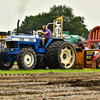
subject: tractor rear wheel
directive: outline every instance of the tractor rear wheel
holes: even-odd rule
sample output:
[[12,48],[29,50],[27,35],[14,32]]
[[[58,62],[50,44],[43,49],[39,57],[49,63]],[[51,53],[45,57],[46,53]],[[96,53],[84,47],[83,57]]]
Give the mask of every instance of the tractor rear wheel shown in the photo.
[[20,51],[17,57],[17,65],[18,65],[20,69],[29,70],[33,70],[31,69],[35,68],[36,62],[37,61],[35,52],[31,49],[29,48],[25,48],[21,50]]
[[98,57],[96,61],[96,68],[99,69],[100,69],[100,57]]
[[63,41],[56,41],[52,43],[47,47],[46,52],[46,60],[47,66],[51,69],[59,69],[59,68],[57,60],[57,46]]
[[58,46],[57,51],[57,58],[58,64],[61,69],[71,69],[75,66],[76,60],[76,49],[75,48],[71,43],[67,42],[63,42]]
[[[0,58],[0,69],[3,70],[10,70],[8,69],[12,68],[14,62],[7,61],[6,59],[8,58],[8,55],[2,55],[1,53]],[[7,62],[4,61],[6,60]]]

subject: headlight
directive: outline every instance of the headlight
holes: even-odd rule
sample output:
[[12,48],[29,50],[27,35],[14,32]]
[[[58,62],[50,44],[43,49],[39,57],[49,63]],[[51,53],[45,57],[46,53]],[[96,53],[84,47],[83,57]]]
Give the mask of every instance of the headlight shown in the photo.
[[12,38],[10,37],[6,37],[6,41],[12,41]]

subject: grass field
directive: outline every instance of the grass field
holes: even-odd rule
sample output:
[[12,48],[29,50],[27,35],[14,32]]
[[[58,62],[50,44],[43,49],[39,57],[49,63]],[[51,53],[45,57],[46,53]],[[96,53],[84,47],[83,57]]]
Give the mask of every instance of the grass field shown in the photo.
[[58,69],[56,70],[0,70],[0,74],[23,74],[27,73],[25,74],[31,73],[29,74],[36,73],[51,73],[49,72],[56,73],[87,73],[100,72],[100,69],[84,69],[86,70],[82,69],[76,69],[66,70],[62,70]]

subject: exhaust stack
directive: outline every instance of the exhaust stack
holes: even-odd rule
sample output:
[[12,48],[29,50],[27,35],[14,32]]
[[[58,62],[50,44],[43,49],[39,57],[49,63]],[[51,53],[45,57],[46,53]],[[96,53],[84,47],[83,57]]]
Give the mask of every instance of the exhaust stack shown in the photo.
[[18,20],[17,25],[17,36],[19,32],[19,24],[20,20]]

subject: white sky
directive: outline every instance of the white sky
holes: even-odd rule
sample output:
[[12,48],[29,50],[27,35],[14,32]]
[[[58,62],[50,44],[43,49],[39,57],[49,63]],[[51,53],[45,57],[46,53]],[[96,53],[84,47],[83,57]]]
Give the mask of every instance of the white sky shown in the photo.
[[[16,28],[16,24],[18,19],[20,15],[18,13],[18,9],[17,11],[18,7],[20,10],[20,12],[22,15],[20,19],[21,21],[24,20],[25,16],[36,15],[39,13],[46,12],[48,12],[50,8],[51,7],[55,4],[58,5],[62,5],[60,4],[65,5],[66,3],[66,6],[70,6],[74,11],[73,11],[76,17],[77,16],[84,16],[85,20],[85,25],[86,23],[87,27],[89,30],[98,25],[100,25],[100,0],[0,0],[0,31],[9,31],[7,30],[13,31],[14,28]],[[24,12],[23,14],[21,10],[24,10],[24,9],[20,9],[22,7],[26,7]],[[27,3],[26,6],[25,6],[25,2]]]

